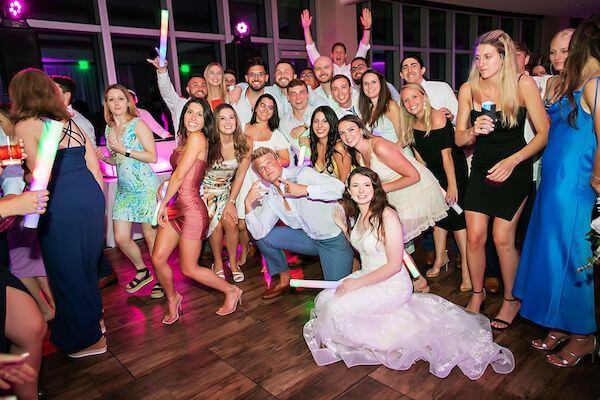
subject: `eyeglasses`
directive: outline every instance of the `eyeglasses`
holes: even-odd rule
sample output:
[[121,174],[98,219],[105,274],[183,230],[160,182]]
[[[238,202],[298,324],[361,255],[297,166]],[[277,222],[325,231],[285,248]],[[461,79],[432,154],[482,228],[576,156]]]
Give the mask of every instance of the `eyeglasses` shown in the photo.
[[301,74],[301,78],[314,78],[314,74]]
[[274,111],[274,106],[265,104],[266,103],[259,103],[258,106],[261,109],[267,109],[269,111]]
[[264,72],[256,72],[252,73],[248,73],[247,75],[252,78],[254,77],[258,77],[261,78],[265,76],[267,74]]
[[351,72],[353,72],[357,70],[361,70],[369,68],[366,66],[368,65],[358,65],[350,68]]

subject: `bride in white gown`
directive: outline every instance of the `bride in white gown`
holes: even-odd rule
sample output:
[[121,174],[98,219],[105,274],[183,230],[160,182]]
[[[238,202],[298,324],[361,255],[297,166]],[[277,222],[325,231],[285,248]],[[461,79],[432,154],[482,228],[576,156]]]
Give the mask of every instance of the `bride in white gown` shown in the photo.
[[511,351],[493,342],[489,320],[481,314],[473,314],[439,296],[424,293],[412,294],[412,283],[406,268],[402,267],[403,247],[394,244],[401,243],[402,228],[398,215],[388,203],[378,175],[368,168],[358,167],[348,177],[349,186],[344,198],[344,211],[340,209],[334,219],[343,231],[348,233],[352,244],[360,254],[362,269],[349,275],[336,290],[324,290],[317,296],[311,318],[304,327],[304,337],[317,365],[325,365],[343,360],[347,366],[382,364],[392,369],[407,370],[419,359],[430,363],[430,372],[440,378],[446,377],[456,365],[467,377],[474,380],[481,377],[490,363],[496,373],[510,373],[514,368],[514,358]]

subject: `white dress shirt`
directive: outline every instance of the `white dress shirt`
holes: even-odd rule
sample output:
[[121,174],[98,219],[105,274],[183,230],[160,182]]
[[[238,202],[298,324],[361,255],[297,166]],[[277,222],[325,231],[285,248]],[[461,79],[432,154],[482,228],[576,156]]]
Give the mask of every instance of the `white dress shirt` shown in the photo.
[[294,181],[300,184],[307,185],[308,196],[299,198],[285,197],[291,210],[286,210],[284,201],[274,185],[269,185],[269,192],[262,198],[262,204],[246,214],[246,224],[254,239],[258,240],[264,238],[280,220],[286,225],[294,229],[302,229],[312,240],[323,240],[337,237],[341,232],[340,228],[333,222],[333,211],[342,195],[345,187],[343,183],[337,179],[317,172],[309,167],[292,167],[282,169],[282,179]]
[[163,100],[167,106],[171,114],[173,125],[176,132],[179,126],[182,110],[189,99],[183,98],[176,92],[171,82],[167,72],[161,73],[157,71],[157,79],[159,91]]
[[[344,64],[340,66],[334,63],[333,66],[333,75],[341,74],[346,75],[352,82],[351,74],[350,70],[351,66],[350,64]],[[315,60],[321,56],[314,42],[311,44],[307,44],[306,47],[307,52],[310,62],[314,65]],[[359,57],[366,58],[368,52],[371,47],[370,44],[365,45],[360,41],[355,57]]]
[[241,92],[239,101],[232,106],[236,112],[242,126],[250,122],[253,112],[253,106],[249,102],[247,96],[247,92],[248,88],[247,86],[242,88],[242,92]]
[[332,108],[336,114],[339,120],[346,115],[354,115],[360,117],[360,113],[358,105],[359,103],[359,96],[357,92],[353,91],[351,95],[352,104],[351,107],[347,108],[342,107],[336,102],[335,106]]
[[426,81],[424,78],[420,85],[423,87],[429,98],[431,106],[435,109],[446,108],[454,115],[454,123],[458,110],[458,103],[457,98],[452,89],[446,82],[438,81]]
[[[317,105],[308,105],[301,120],[297,119],[293,113],[286,114],[280,121],[279,129],[289,143],[292,151],[297,158],[300,156],[300,150],[299,139],[293,138],[291,135],[291,131],[298,126],[305,125],[310,128],[312,115],[315,109],[319,106],[324,105],[328,105],[327,103],[321,100]],[[311,153],[309,147],[307,147],[304,154],[304,161],[298,160],[301,164],[306,165],[306,163],[310,164],[310,157]],[[310,133],[310,129],[305,129],[303,133],[298,137],[308,137]]]
[[91,122],[80,113],[76,110],[70,105],[68,105],[67,109],[70,114],[73,121],[85,135],[89,138],[93,148],[96,148],[96,139],[95,130]]

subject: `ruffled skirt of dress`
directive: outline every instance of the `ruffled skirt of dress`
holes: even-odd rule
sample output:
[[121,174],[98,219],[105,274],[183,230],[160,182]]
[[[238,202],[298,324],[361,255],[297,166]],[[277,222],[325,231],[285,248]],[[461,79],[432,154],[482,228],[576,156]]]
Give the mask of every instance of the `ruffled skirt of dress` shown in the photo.
[[[382,365],[395,370],[407,370],[420,359],[430,363],[430,372],[437,377],[445,378],[456,365],[468,378],[475,380],[481,377],[490,364],[496,373],[509,373],[514,369],[515,363],[511,351],[493,342],[489,320],[481,314],[474,314],[438,296],[430,294],[412,294],[412,284],[404,268],[400,273],[382,283],[362,288],[341,297],[335,296],[334,290],[325,290],[317,296],[311,318],[304,326],[304,338],[317,364],[321,366],[342,360],[349,367],[360,365]],[[366,272],[358,271],[348,277],[358,277]]]

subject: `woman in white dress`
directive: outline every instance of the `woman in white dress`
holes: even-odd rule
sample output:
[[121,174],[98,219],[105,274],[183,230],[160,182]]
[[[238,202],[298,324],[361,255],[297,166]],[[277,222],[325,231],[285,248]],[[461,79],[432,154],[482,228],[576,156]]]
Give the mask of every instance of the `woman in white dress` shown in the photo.
[[304,327],[304,337],[316,363],[321,366],[343,360],[347,366],[382,364],[392,369],[407,370],[419,359],[430,363],[430,373],[444,379],[456,365],[471,380],[479,379],[490,364],[496,373],[510,373],[514,368],[514,358],[511,351],[493,342],[489,319],[480,314],[473,314],[438,296],[430,294],[413,294],[410,276],[402,264],[404,248],[396,245],[403,235],[400,219],[392,206],[388,203],[383,185],[377,174],[368,168],[358,167],[349,176],[348,187],[343,200],[344,210],[337,209],[333,219],[347,235],[360,254],[362,269],[344,278],[336,290],[325,290],[317,296],[311,318]]

